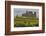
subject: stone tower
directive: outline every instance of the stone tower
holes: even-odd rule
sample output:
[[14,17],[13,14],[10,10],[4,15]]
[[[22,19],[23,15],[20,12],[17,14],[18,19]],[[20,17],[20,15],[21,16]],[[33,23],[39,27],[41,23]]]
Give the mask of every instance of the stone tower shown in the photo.
[[34,12],[35,18],[36,16],[36,12]]

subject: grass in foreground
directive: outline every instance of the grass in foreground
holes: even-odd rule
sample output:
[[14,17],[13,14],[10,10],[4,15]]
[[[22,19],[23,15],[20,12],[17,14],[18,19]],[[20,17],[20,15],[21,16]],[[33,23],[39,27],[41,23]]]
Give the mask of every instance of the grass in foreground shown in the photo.
[[34,17],[22,17],[24,16],[18,17],[19,16],[15,17],[14,18],[14,27],[32,27],[39,26],[39,22],[38,18]]

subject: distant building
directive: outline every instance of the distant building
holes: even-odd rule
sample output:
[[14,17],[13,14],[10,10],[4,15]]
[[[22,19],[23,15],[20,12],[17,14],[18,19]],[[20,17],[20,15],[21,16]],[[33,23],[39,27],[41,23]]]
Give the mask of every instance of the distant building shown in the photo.
[[26,11],[26,13],[23,13],[22,16],[32,16],[36,17],[36,12],[34,12],[34,15],[32,11]]

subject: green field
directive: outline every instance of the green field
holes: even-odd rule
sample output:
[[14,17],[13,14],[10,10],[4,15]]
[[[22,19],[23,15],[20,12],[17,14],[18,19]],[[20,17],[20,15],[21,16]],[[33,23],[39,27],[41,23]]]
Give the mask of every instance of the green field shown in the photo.
[[30,27],[39,26],[39,19],[35,17],[31,17],[19,16],[21,17],[17,16],[15,17],[14,18],[14,27]]

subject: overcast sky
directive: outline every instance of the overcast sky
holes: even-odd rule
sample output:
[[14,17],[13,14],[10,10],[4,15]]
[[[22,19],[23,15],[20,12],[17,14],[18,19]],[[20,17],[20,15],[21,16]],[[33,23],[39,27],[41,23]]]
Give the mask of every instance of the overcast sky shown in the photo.
[[14,8],[14,16],[19,15],[17,16],[22,16],[23,13],[26,13],[26,9],[28,11],[36,12],[36,16],[38,17],[39,13],[39,9],[32,9],[20,8]]

